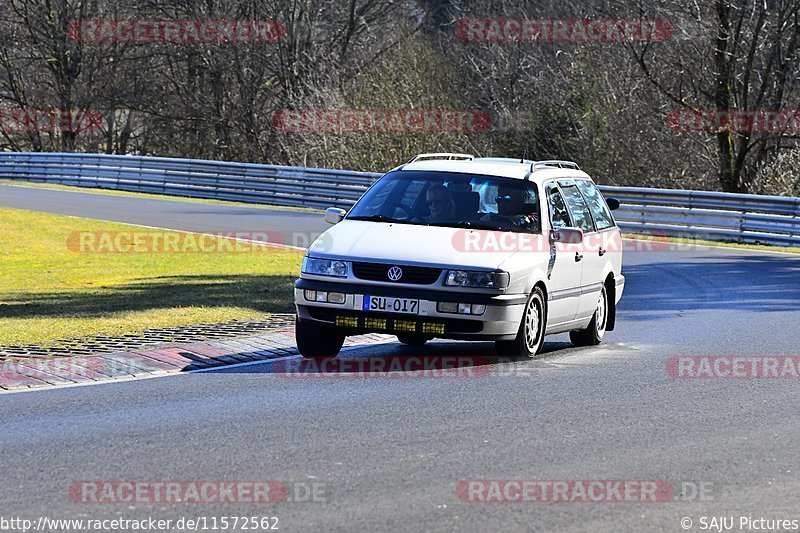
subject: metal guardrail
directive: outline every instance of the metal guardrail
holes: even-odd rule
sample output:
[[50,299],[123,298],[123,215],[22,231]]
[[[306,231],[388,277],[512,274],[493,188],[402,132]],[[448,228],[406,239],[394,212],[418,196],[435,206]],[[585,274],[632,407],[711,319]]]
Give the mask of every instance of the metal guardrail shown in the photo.
[[604,195],[620,199],[621,207],[613,213],[621,229],[629,232],[699,239],[785,246],[800,246],[800,198],[664,189],[613,187],[600,187]]
[[212,161],[150,157],[60,153],[0,153],[0,178],[137,192],[288,206],[324,208],[331,206],[349,208],[380,174],[349,171]]
[[[62,153],[9,153],[0,153],[0,178],[139,192],[285,206],[323,208],[332,206],[348,209],[381,174],[375,173],[228,162],[150,157]],[[800,198],[734,194],[700,191],[602,186],[605,196],[618,198],[622,205],[614,214],[620,227],[625,232],[664,235],[688,238],[792,246],[800,246]]]

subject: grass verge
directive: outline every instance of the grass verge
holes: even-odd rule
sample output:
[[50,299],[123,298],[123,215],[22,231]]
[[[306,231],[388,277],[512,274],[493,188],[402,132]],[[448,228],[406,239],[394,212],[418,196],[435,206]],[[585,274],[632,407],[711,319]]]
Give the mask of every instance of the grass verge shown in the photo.
[[[222,238],[148,229],[136,226],[6,208],[0,210],[0,345],[36,344],[50,347],[61,340],[136,333],[146,329],[243,320],[262,320],[271,312],[292,312],[293,282],[299,270],[302,256],[300,252],[257,245],[247,245]],[[143,237],[138,247],[128,246],[132,233]],[[158,245],[172,241],[176,246]]]

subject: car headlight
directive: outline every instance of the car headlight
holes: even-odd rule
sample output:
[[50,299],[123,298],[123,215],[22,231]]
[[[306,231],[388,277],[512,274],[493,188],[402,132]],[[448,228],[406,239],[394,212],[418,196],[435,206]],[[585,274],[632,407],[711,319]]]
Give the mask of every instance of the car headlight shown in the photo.
[[507,272],[490,272],[451,270],[449,270],[445,279],[445,286],[475,287],[473,288],[492,288],[496,289],[508,287],[510,277]]
[[317,275],[339,277],[346,277],[348,272],[347,262],[343,261],[312,258],[306,256],[303,260],[301,271],[303,273]]

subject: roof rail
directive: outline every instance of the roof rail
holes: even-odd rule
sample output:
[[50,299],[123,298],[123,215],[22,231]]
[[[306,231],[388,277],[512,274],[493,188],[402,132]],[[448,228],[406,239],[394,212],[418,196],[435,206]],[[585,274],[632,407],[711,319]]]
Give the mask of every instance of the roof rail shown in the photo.
[[445,160],[464,160],[471,161],[475,158],[472,154],[453,153],[425,153],[416,155],[405,164],[409,164],[421,160],[434,160],[438,159]]
[[496,157],[481,157],[474,160],[478,162],[495,163],[518,164],[525,164],[530,165],[536,162],[532,160],[518,158]]
[[543,170],[549,168],[570,168],[576,170],[581,170],[577,163],[571,161],[555,160],[547,160],[545,161],[540,161],[534,162],[531,166],[531,172],[534,172],[538,170]]

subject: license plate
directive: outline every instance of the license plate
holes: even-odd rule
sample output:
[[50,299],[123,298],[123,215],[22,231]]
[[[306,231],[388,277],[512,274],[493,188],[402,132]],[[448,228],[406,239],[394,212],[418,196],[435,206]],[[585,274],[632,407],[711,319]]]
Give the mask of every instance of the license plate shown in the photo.
[[401,298],[383,297],[364,295],[362,309],[365,311],[374,311],[409,314],[419,314],[419,300],[413,299]]

